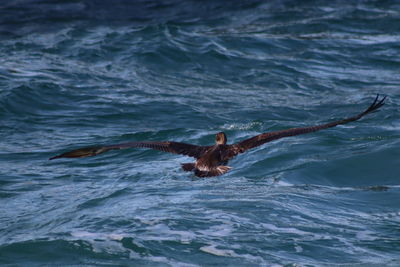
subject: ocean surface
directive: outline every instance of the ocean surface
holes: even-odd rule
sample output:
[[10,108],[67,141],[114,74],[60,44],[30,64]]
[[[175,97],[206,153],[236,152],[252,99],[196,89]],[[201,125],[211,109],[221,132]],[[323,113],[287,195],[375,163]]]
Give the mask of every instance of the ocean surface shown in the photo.
[[[205,1],[187,0],[93,1],[14,0],[0,3],[0,266],[344,266],[400,266],[400,1]],[[370,105],[377,93],[388,96],[382,109],[355,122],[313,133],[278,140],[241,154],[228,163],[233,169],[223,176],[203,179],[181,170],[180,164],[194,160],[184,156],[143,149],[119,150],[88,158],[48,160],[51,156],[84,146],[140,141],[175,141],[203,145],[213,145],[216,132],[225,131],[231,144],[264,132],[314,125],[356,115]]]

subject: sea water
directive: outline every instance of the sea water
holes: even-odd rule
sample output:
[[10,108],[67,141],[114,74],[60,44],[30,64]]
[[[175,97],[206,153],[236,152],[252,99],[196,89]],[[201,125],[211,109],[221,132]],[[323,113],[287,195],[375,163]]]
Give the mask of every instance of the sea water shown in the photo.
[[[0,3],[0,265],[21,266],[219,266],[400,266],[400,261],[400,58],[400,4],[395,1],[182,1],[177,0],[141,1],[65,1],[21,0]],[[201,179],[180,169],[180,164],[195,160],[184,156],[143,149],[132,149],[113,151],[92,158],[48,160],[51,156],[84,146],[140,141],[175,141],[201,145],[213,145],[216,132],[225,131],[229,143],[234,143],[264,132],[315,125],[355,115],[369,106],[377,93],[388,96],[384,107],[356,122],[310,134],[281,139],[241,154],[228,163],[233,169],[223,176]]]

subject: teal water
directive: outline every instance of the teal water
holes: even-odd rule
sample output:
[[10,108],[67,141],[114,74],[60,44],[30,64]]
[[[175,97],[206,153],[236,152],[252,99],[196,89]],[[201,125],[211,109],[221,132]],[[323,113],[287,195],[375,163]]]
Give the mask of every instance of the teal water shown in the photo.
[[[219,266],[400,266],[400,227],[400,73],[400,3],[393,1],[143,1],[54,1],[24,0],[0,4],[0,265],[19,266]],[[312,125],[357,114],[371,103],[377,93],[388,95],[387,103],[381,110],[353,123],[314,133],[275,141],[236,157],[229,164],[233,169],[226,175],[202,180],[180,170],[180,163],[192,161],[188,157],[141,149],[113,151],[93,158],[48,161],[48,157],[82,146],[149,140],[171,140],[203,145],[213,144],[215,132],[225,131],[230,142],[236,142],[262,132]]]

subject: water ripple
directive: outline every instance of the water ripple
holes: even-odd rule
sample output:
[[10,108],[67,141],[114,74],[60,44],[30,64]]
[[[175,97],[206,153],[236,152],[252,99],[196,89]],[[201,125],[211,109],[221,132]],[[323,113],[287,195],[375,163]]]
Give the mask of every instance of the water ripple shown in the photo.
[[[206,265],[257,266],[321,266],[344,265],[398,266],[399,182],[399,88],[398,3],[366,1],[332,2],[318,1],[223,1],[205,2],[173,0],[106,3],[102,1],[61,1],[21,0],[0,6],[0,214],[0,265],[132,265],[191,266]],[[183,156],[138,149],[114,151],[91,158],[49,161],[50,156],[83,146],[150,140],[171,140],[202,145],[214,144],[215,132],[226,131],[229,142],[237,142],[263,132],[313,125],[357,114],[368,106],[376,93],[388,95],[387,103],[380,111],[353,123],[307,135],[278,140],[238,156],[228,164],[234,168],[224,176],[210,179],[200,179],[182,171],[179,164],[193,160]]]

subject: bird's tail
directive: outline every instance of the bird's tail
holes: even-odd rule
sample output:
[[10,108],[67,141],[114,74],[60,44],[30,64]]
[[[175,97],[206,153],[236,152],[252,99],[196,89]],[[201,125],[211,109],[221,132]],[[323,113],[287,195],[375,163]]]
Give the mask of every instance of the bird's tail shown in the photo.
[[224,174],[230,170],[232,168],[228,166],[218,166],[208,171],[203,171],[196,169],[195,170],[195,175],[199,177],[209,177],[218,176]]
[[189,172],[194,170],[195,168],[195,164],[193,163],[182,163],[181,166],[184,171],[188,171]]

